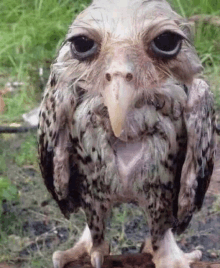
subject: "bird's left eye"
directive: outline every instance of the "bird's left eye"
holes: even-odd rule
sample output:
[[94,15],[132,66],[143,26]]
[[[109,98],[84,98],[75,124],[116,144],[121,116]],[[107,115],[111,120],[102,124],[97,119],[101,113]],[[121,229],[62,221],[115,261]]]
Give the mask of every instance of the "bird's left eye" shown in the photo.
[[171,58],[176,56],[179,52],[181,48],[182,42],[183,37],[180,35],[179,34],[167,31],[166,31],[155,38],[151,43],[151,48],[155,55],[155,56],[167,58]]
[[74,57],[80,60],[85,60],[92,57],[97,52],[98,48],[98,47],[97,43],[93,40],[85,36],[76,36],[69,40],[71,43],[71,51]]

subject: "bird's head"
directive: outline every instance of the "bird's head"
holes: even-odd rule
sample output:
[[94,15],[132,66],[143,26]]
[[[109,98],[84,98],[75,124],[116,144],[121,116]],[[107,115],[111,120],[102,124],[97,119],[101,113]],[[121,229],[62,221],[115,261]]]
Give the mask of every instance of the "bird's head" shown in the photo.
[[170,6],[166,1],[160,0],[94,0],[91,5],[78,16],[71,26],[65,42],[70,48],[71,54],[67,73],[69,77],[88,92],[101,95],[104,103],[107,107],[112,129],[116,137],[120,137],[125,119],[129,111],[136,103],[142,99],[151,99],[154,95],[158,93],[167,80],[171,79],[176,82],[184,84],[190,84],[194,76],[201,71],[201,66],[191,42],[191,31],[188,23],[172,10]]

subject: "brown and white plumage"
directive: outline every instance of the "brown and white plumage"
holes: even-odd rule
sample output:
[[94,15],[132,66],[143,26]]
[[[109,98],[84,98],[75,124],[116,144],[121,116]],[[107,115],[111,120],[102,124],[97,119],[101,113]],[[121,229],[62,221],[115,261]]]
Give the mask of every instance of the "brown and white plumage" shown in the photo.
[[[191,33],[188,23],[174,12],[166,1],[160,0],[114,0],[108,1],[94,0],[92,4],[78,16],[71,26],[56,61],[52,66],[50,76],[41,107],[39,127],[39,149],[41,170],[46,186],[57,202],[63,214],[67,216],[81,207],[86,212],[88,225],[81,239],[74,248],[65,252],[55,252],[53,261],[56,268],[63,268],[64,264],[86,252],[90,253],[93,265],[99,268],[104,254],[109,254],[104,240],[105,220],[114,204],[122,202],[133,202],[142,207],[148,215],[151,232],[150,245],[156,268],[188,268],[191,261],[200,257],[199,251],[186,255],[176,245],[170,228],[180,233],[187,227],[194,211],[200,209],[212,174],[215,148],[215,120],[213,106],[213,98],[208,85],[199,77],[202,67],[191,42]],[[149,250],[149,243],[146,241],[143,251]]]

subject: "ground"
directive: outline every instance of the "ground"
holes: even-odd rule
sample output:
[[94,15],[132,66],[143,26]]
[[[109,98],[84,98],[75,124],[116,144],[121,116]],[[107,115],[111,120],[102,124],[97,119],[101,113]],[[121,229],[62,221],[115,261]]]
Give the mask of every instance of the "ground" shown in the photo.
[[[71,220],[66,220],[60,212],[55,203],[47,192],[42,180],[37,163],[31,163],[28,165],[21,165],[25,159],[21,160],[11,157],[5,165],[9,167],[7,170],[7,176],[18,189],[18,198],[13,201],[3,203],[3,213],[0,219],[0,252],[3,253],[0,257],[0,268],[6,268],[6,261],[9,267],[51,267],[51,257],[54,250],[63,250],[72,246],[79,236],[85,223],[85,217],[83,211],[71,216]],[[188,252],[196,248],[200,248],[203,252],[203,260],[212,261],[220,260],[220,200],[218,196],[220,191],[220,163],[217,161],[212,181],[202,209],[200,212],[195,215],[189,227],[181,236],[177,237],[178,243],[183,250]],[[111,244],[111,251],[115,254],[138,252],[141,244],[145,235],[147,235],[149,230],[146,224],[146,219],[141,210],[134,206],[129,204],[114,208],[111,219],[107,224],[107,238]],[[35,133],[25,134],[7,135],[3,136],[4,142],[1,142],[0,146],[6,146],[8,151],[13,156],[13,151],[22,155],[24,150],[28,150],[30,155],[36,152],[36,147],[31,147],[31,143],[35,138]],[[220,159],[220,152],[218,150],[217,159]],[[27,144],[29,141],[29,147],[21,144]]]

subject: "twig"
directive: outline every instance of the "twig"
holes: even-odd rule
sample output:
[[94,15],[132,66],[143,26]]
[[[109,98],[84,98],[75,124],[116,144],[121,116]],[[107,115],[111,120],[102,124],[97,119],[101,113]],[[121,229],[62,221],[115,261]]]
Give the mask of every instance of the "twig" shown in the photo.
[[37,130],[37,126],[33,126],[21,127],[16,127],[4,126],[0,126],[0,133],[22,133],[30,131],[35,131]]

